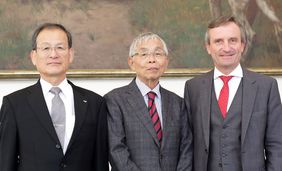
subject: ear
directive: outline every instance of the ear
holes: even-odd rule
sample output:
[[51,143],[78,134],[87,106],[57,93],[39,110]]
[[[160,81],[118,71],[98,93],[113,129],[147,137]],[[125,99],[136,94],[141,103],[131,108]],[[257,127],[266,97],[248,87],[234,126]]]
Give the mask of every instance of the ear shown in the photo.
[[134,62],[134,61],[133,57],[130,57],[129,55],[128,60],[128,64],[131,69],[131,70],[135,71]]
[[246,43],[244,42],[242,42],[241,47],[241,53],[243,53],[246,47]]
[[72,48],[70,48],[69,51],[70,55],[69,53],[70,56],[69,61],[69,63],[72,63],[74,59],[74,49]]
[[34,66],[36,66],[36,59],[37,61],[36,55],[37,55],[35,50],[32,50],[30,53],[30,58]]
[[205,46],[207,51],[209,55],[211,54],[210,49],[210,44],[206,43]]
[[169,57],[167,56],[165,60],[165,70],[167,70],[169,62]]

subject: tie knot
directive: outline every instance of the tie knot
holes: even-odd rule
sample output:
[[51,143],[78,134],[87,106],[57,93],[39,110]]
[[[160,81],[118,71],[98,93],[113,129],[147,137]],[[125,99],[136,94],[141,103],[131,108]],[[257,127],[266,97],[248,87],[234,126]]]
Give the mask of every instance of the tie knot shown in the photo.
[[227,84],[229,81],[233,76],[220,76],[220,79],[225,83],[223,84]]
[[156,95],[157,94],[151,91],[147,93],[147,94],[150,99],[154,99]]
[[61,91],[62,90],[58,87],[52,87],[50,90],[51,93],[55,95],[58,95]]

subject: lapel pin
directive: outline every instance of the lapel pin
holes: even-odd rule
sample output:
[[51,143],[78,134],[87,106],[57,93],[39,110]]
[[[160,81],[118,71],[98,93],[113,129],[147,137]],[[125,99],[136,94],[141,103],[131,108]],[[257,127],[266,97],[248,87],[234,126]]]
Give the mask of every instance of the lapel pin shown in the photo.
[[87,103],[87,100],[83,100],[84,103]]

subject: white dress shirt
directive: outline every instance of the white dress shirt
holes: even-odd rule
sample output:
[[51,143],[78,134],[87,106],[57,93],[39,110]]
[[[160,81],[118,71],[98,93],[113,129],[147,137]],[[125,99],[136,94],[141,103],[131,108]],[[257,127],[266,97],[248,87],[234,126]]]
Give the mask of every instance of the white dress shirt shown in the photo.
[[[159,117],[161,123],[161,127],[163,127],[162,113],[161,104],[161,96],[160,92],[159,88],[160,90],[160,86],[159,84],[153,89],[151,89],[145,84],[137,78],[135,79],[137,86],[139,89],[144,99],[145,103],[147,106],[148,108],[148,97],[147,93],[151,92],[149,91],[154,91],[152,92],[156,93],[155,99],[155,103]],[[149,116],[149,111],[148,114]]]
[[[61,91],[59,95],[63,102],[65,106],[66,118],[65,137],[63,149],[64,155],[66,151],[72,134],[75,122],[75,116],[74,103],[73,90],[70,84],[69,85],[66,79],[64,79],[57,87],[58,87],[62,90]],[[51,93],[50,90],[53,86],[49,83],[43,79],[41,77],[40,81],[43,93],[49,112],[49,114],[51,114],[52,100],[54,96],[55,95]]]
[[215,67],[214,72],[214,86],[217,100],[218,100],[220,93],[220,92],[222,88],[224,83],[223,82],[219,77],[220,76],[233,76],[231,80],[228,82],[229,90],[229,94],[227,107],[227,111],[229,110],[229,106],[230,107],[235,95],[240,84],[241,80],[243,76],[243,71],[241,65],[239,64],[229,75],[225,75],[222,73]]

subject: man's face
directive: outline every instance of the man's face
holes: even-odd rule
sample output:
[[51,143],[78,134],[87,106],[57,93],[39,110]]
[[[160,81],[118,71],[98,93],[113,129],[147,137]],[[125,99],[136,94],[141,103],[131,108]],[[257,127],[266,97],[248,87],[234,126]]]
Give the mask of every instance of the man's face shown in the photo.
[[136,55],[133,56],[128,58],[128,63],[131,69],[136,72],[138,78],[143,82],[149,87],[154,87],[158,82],[160,77],[162,76],[166,69],[168,65],[168,58],[165,53],[163,45],[159,39],[148,39],[150,40],[141,43],[137,46],[136,51]]
[[31,54],[32,63],[35,65],[40,74],[42,78],[48,81],[49,80],[53,78],[62,80],[66,77],[66,72],[70,64],[73,60],[73,49],[68,47],[68,42],[66,33],[59,29],[43,29],[39,34],[37,38],[37,49],[32,51]]
[[240,62],[241,56],[245,46],[241,39],[241,34],[240,29],[235,23],[231,22],[230,22],[226,24],[215,28],[210,29],[208,32],[210,39],[210,44],[206,44],[206,48],[208,52],[211,56],[214,64],[217,69],[226,74],[228,74],[234,70],[238,65]]

